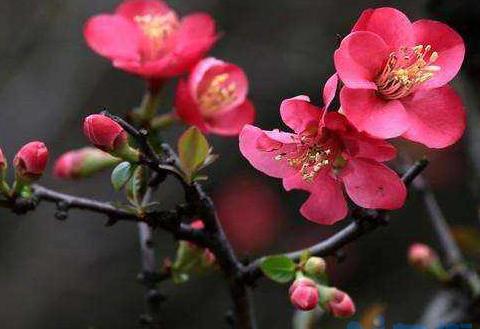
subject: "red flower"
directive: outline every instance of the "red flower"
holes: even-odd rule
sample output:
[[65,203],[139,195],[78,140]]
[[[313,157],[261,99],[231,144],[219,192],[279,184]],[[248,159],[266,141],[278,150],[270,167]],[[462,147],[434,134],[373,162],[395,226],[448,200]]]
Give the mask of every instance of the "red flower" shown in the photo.
[[204,56],[213,45],[217,38],[213,19],[206,13],[195,13],[179,19],[174,11],[163,1],[149,0],[126,0],[118,6],[114,14],[100,14],[89,19],[84,28],[84,36],[89,46],[97,53],[111,60],[114,66],[128,72],[133,73],[148,79],[158,79],[176,76],[187,71]]
[[32,181],[38,179],[43,173],[45,169],[48,159],[48,150],[43,142],[34,141],[26,144],[18,151],[13,161],[17,176],[23,180],[28,181]]
[[315,282],[312,280],[304,277],[295,280],[289,289],[290,299],[292,304],[299,310],[306,311],[314,309],[317,305],[319,301],[319,293]]
[[351,32],[342,42],[334,56],[336,69],[345,86],[340,95],[342,109],[349,120],[361,131],[365,131],[379,138],[390,138],[400,136],[433,148],[443,148],[456,142],[462,135],[465,128],[465,115],[461,99],[447,83],[457,74],[463,61],[465,49],[462,38],[453,30],[445,24],[429,20],[419,20],[413,23],[401,12],[391,7],[365,10]]
[[85,135],[90,141],[94,145],[98,148],[106,152],[113,151],[122,147],[127,141],[128,135],[120,125],[111,119],[103,115],[95,114],[85,117],[83,129]]
[[175,106],[178,116],[187,123],[196,126],[204,132],[209,132],[221,135],[237,135],[244,125],[254,122],[255,111],[251,102],[247,99],[248,87],[248,80],[243,70],[238,66],[213,58],[207,58],[198,63],[190,74],[187,81],[183,80],[179,82],[176,93]]
[[[240,135],[240,151],[255,168],[271,176],[283,179],[285,190],[298,189],[309,191],[310,196],[300,209],[303,216],[312,221],[323,224],[332,224],[344,218],[347,213],[347,206],[342,190],[342,184],[352,201],[361,207],[380,209],[395,209],[402,206],[406,197],[406,188],[396,173],[381,163],[395,157],[396,151],[393,146],[382,140],[375,139],[365,133],[361,133],[348,123],[344,116],[335,112],[327,112],[310,104],[308,96],[301,96],[283,101],[280,109],[283,120],[295,133],[281,132],[277,130],[265,131],[250,125],[245,126]],[[337,79],[334,75],[327,83],[324,92],[324,101],[327,107],[335,93]]]

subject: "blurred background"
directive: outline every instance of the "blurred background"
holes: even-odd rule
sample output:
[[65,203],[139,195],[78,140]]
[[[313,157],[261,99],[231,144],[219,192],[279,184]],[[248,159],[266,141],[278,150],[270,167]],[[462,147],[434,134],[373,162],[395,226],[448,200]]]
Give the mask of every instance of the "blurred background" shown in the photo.
[[[171,6],[183,14],[201,10],[212,13],[224,35],[212,52],[213,56],[242,65],[250,79],[250,95],[257,109],[257,124],[264,128],[281,128],[278,111],[282,99],[306,93],[319,103],[322,85],[333,72],[332,54],[337,45],[339,35],[346,35],[362,10],[374,6],[394,6],[407,13],[412,20],[427,17],[445,21],[457,29],[465,39],[468,51],[463,73],[453,82],[464,98],[469,116],[469,130],[460,144],[443,151],[427,153],[432,162],[426,173],[451,224],[475,243],[478,226],[478,174],[480,170],[480,137],[478,116],[480,55],[479,4],[477,0],[406,0],[398,1],[342,0],[283,0],[269,1],[247,0],[170,0]],[[104,217],[73,210],[65,223],[54,219],[54,206],[44,203],[35,213],[18,217],[4,210],[0,211],[0,328],[66,328],[70,329],[137,328],[139,315],[144,311],[143,287],[134,280],[140,268],[137,227],[129,223],[120,223],[112,227],[104,227]],[[51,151],[50,169],[55,158],[67,150],[85,145],[81,124],[83,117],[105,106],[117,114],[123,114],[140,102],[144,86],[141,80],[118,71],[87,48],[82,37],[82,25],[89,16],[102,12],[112,11],[118,0],[1,0],[0,5],[0,143],[10,160],[21,145],[33,139],[45,140]],[[211,136],[210,140],[221,157],[210,169],[207,189],[218,204],[220,217],[238,253],[246,257],[301,248],[328,236],[343,225],[324,227],[308,222],[297,211],[307,195],[301,192],[285,193],[278,181],[253,170],[239,154],[237,138],[224,139]],[[438,286],[416,273],[406,263],[406,248],[416,240],[437,245],[420,201],[413,192],[405,208],[393,214],[390,226],[359,241],[346,250],[347,258],[341,263],[332,262],[330,269],[333,283],[349,293],[358,304],[358,319],[372,304],[385,304],[387,328],[394,323],[413,323],[421,316],[423,308]],[[227,328],[224,316],[231,302],[220,274],[203,278],[195,278],[179,287],[167,282],[159,287],[168,299],[161,307],[165,328]],[[254,297],[259,328],[290,328],[292,310],[288,301],[287,288],[264,280],[255,291]],[[46,174],[41,183],[65,192],[105,200],[121,200],[123,195],[114,192],[109,183],[109,172],[80,182],[61,182]],[[180,188],[169,181],[158,190],[158,198],[168,207],[179,201]],[[174,253],[174,242],[168,234],[156,232],[156,249],[159,260]],[[401,145],[416,158],[427,154],[424,148]],[[322,327],[345,328],[345,323],[330,318]],[[172,142],[183,127],[169,131],[167,136]]]

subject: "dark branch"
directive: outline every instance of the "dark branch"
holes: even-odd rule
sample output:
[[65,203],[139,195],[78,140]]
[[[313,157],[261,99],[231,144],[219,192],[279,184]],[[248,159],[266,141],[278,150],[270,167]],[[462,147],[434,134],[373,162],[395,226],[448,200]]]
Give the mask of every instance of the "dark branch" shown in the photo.
[[[359,208],[354,210],[352,216],[354,221],[329,238],[317,244],[305,249],[285,254],[294,261],[298,261],[302,253],[307,250],[313,255],[323,257],[332,255],[346,245],[381,226],[386,224],[386,211],[375,211]],[[415,163],[401,178],[407,186],[425,169],[428,164],[427,160],[423,159]],[[260,269],[262,258],[256,260],[246,267],[243,276],[246,281],[253,284],[255,280],[261,277],[262,273]]]

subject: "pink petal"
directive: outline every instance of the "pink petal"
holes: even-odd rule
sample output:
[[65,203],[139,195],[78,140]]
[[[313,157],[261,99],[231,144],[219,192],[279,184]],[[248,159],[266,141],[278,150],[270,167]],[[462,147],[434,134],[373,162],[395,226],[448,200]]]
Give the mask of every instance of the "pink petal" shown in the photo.
[[389,143],[384,140],[374,138],[363,132],[362,133],[352,132],[347,134],[342,135],[342,139],[344,144],[347,149],[350,156],[355,157],[371,159],[379,162],[383,162],[391,160],[395,158],[397,153],[395,147]]
[[338,75],[335,73],[328,79],[324,87],[323,91],[323,95],[324,109],[328,109],[332,101],[335,97],[338,85]]
[[359,19],[353,28],[351,32],[360,31],[370,31],[380,36],[391,49],[397,49],[401,47],[414,45],[414,37],[412,24],[406,15],[397,9],[385,7],[383,8],[373,9],[369,9],[363,12]]
[[409,127],[409,117],[401,102],[397,100],[385,100],[377,96],[375,90],[357,89],[352,89],[344,87],[341,91],[340,95],[341,105],[345,115],[349,120],[358,130],[366,132],[378,138],[391,138],[399,136],[405,132]]
[[447,25],[440,22],[429,20],[420,20],[413,23],[414,30],[417,44],[425,45],[431,45],[432,51],[436,51],[439,56],[434,65],[441,67],[440,71],[434,73],[433,78],[422,84],[421,88],[436,88],[446,84],[455,77],[461,66],[464,58],[465,50],[465,46],[461,36]]
[[341,175],[347,193],[354,203],[364,208],[377,209],[397,209],[403,206],[407,195],[406,188],[404,184],[395,172],[384,165],[372,160],[355,158],[348,161],[347,165],[342,171]]
[[140,32],[137,27],[132,23],[122,17],[113,15],[99,15],[91,18],[87,21],[84,27],[84,36],[89,47],[99,54],[110,59],[114,59],[136,61],[140,60],[139,49]]
[[340,132],[344,132],[351,126],[348,122],[344,115],[341,114],[337,112],[327,112],[327,113],[324,117],[324,125],[327,129],[336,131]]
[[410,127],[403,135],[404,138],[421,143],[431,148],[443,148],[452,145],[460,139],[465,129],[466,121],[466,116],[462,101],[451,86],[447,85],[439,88],[428,90],[420,90],[416,92],[402,101],[409,114]]
[[284,179],[283,182],[284,188],[288,191],[294,189],[300,189],[310,192],[310,195],[300,209],[301,214],[306,218],[317,223],[327,225],[331,225],[345,218],[348,211],[346,202],[342,190],[340,182],[331,177],[328,169],[318,175],[313,182],[308,182],[303,179],[299,173]]
[[194,101],[191,95],[187,84],[184,80],[180,80],[177,87],[174,104],[176,113],[182,120],[188,124],[197,126],[201,130],[206,133],[207,129],[204,120],[199,109],[197,105]]
[[[224,113],[239,106],[244,103],[248,92],[248,80],[246,74],[239,66],[214,59],[206,58],[207,64],[202,61],[193,69],[189,83],[190,88],[193,95],[198,98],[208,89],[211,84],[212,80],[220,75],[227,74],[228,78],[224,85],[234,84],[235,88],[234,94],[235,98],[231,103],[215,111],[212,115],[216,115],[219,112]],[[207,114],[209,109],[204,109]]]
[[[276,154],[280,153],[285,146],[281,143],[270,139],[261,129],[251,125],[245,125],[242,130],[239,137],[239,145],[241,154],[250,162],[250,164],[258,170],[270,176],[280,178],[287,177],[296,173],[295,169],[288,165],[288,162],[284,160],[274,160]],[[267,141],[274,147],[270,148],[265,147],[268,145]]]
[[293,98],[287,99],[282,102],[280,108],[280,112],[283,122],[289,127],[297,133],[301,133],[305,131],[307,127],[312,125],[317,126],[320,118],[324,111],[318,108],[310,103],[310,99],[306,96],[299,96]]
[[385,60],[389,56],[390,49],[386,43],[377,35],[371,32],[362,32],[353,32],[343,39],[340,46],[335,52],[334,57],[335,67],[340,78],[347,87],[352,88],[376,89],[377,87],[374,81],[382,68]]
[[242,129],[246,124],[253,124],[255,117],[255,109],[252,103],[247,99],[243,104],[225,113],[214,116],[207,120],[207,126],[209,131],[216,134],[220,135],[231,136],[238,135]]
[[168,5],[164,2],[160,0],[126,0],[121,3],[117,8],[115,12],[117,15],[121,15],[133,21],[135,16],[154,15],[163,15],[171,11]]
[[218,38],[216,31],[216,24],[212,17],[206,13],[195,13],[184,17],[181,21],[180,27],[176,35],[176,43],[174,52],[184,59],[188,59],[192,61],[198,61],[211,49]]

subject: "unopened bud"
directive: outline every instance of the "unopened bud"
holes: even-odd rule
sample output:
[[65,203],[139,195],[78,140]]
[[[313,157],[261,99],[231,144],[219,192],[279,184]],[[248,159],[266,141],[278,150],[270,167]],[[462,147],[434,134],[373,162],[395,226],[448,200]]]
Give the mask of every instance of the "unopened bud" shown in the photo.
[[59,178],[64,179],[74,179],[83,177],[87,177],[95,173],[119,163],[121,160],[112,156],[105,152],[95,148],[90,147],[86,147],[77,150],[73,150],[65,153],[57,159],[54,168],[54,175]]
[[4,179],[7,167],[8,166],[7,161],[1,148],[0,149],[0,180],[2,180]]
[[352,300],[348,294],[335,288],[335,290],[333,294],[332,299],[327,303],[328,307],[331,312],[335,317],[346,318],[350,317],[354,315],[356,311],[355,305]]
[[18,152],[15,157],[13,162],[16,171],[17,179],[22,181],[28,183],[32,182],[40,178],[44,171],[48,160],[48,150],[42,142],[35,141],[27,144],[22,147]]
[[415,243],[410,246],[408,253],[408,260],[411,265],[418,269],[422,270],[426,270],[430,267],[432,263],[438,260],[437,254],[428,246],[424,244],[419,243]]
[[117,156],[125,160],[134,162],[138,160],[139,156],[138,151],[131,148],[128,144],[128,136],[124,129],[117,122],[106,116],[98,114],[94,114],[85,118],[83,129],[85,135],[90,141],[94,145],[98,148],[115,156]]
[[318,276],[324,274],[326,269],[326,263],[324,259],[320,257],[310,257],[306,262],[304,266],[305,273],[309,275],[316,276]]
[[306,277],[302,277],[295,280],[289,289],[290,300],[293,306],[300,310],[305,311],[312,310],[317,306],[319,299],[319,294],[316,283],[312,280]]

